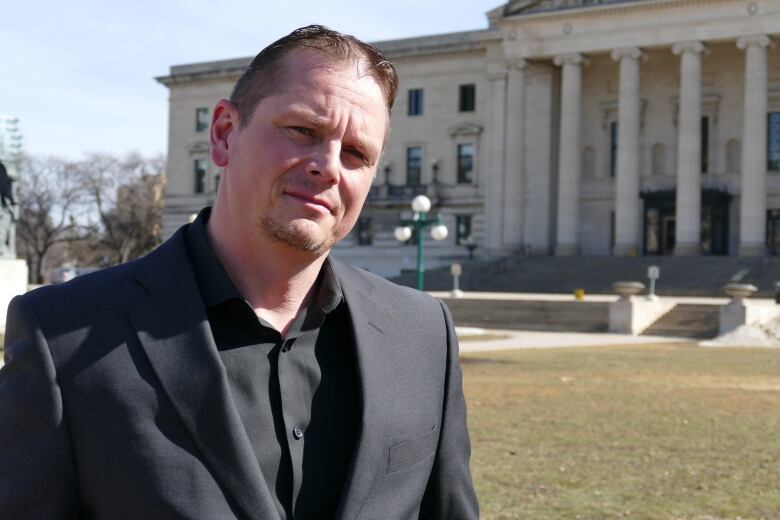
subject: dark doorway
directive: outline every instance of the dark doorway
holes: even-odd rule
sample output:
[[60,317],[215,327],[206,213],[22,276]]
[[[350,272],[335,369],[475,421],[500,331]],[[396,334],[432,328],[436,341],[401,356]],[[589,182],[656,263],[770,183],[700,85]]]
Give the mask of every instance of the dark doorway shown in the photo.
[[767,211],[767,251],[769,255],[776,256],[780,256],[780,209],[772,209]]
[[[644,245],[643,249],[645,255],[672,255],[675,247],[676,203],[676,190],[664,190],[664,191],[646,192],[641,194],[644,204]],[[701,226],[701,255],[728,255],[728,228],[729,206],[732,196],[720,190],[704,189],[702,193]]]

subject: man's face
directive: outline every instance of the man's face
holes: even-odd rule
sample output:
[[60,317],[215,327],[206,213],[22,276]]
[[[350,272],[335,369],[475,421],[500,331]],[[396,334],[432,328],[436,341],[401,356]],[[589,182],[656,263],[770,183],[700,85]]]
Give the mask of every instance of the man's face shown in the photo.
[[248,233],[289,245],[297,250],[321,253],[328,250],[350,232],[356,221],[368,192],[380,157],[387,129],[387,111],[384,96],[376,80],[367,72],[364,62],[352,60],[335,62],[314,51],[297,51],[286,57],[283,77],[272,93],[261,100],[247,125],[239,129],[236,109],[226,101],[220,102],[215,109],[212,137],[212,156],[216,165],[225,167],[218,203],[225,203],[233,223],[240,223]]

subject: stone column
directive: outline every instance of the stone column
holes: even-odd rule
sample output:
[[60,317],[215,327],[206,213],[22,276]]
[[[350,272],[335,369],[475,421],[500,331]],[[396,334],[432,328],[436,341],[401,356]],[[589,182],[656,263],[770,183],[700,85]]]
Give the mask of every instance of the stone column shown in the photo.
[[581,82],[581,70],[583,58],[579,53],[555,56],[554,63],[562,67],[561,94],[561,108],[560,129],[557,222],[557,238],[555,252],[557,256],[576,255],[579,251],[578,232],[581,165],[580,156]]
[[505,65],[496,63],[488,65],[488,76],[490,92],[490,103],[488,117],[487,153],[482,156],[487,158],[487,174],[485,179],[479,181],[485,183],[485,205],[486,229],[485,246],[490,251],[496,252],[501,250],[504,198],[503,190],[505,169],[504,167],[506,128],[506,97],[507,75]]
[[551,211],[553,193],[552,182],[553,153],[557,151],[557,143],[553,143],[553,129],[558,123],[553,121],[557,117],[553,107],[557,89],[554,72],[556,68],[550,63],[529,63],[524,70],[526,85],[525,128],[533,130],[525,132],[525,198],[523,202],[524,239],[533,254],[547,255],[552,253],[555,222]]
[[615,255],[624,256],[639,253],[639,213],[640,209],[639,188],[639,143],[640,121],[640,77],[639,60],[643,53],[636,47],[613,50],[612,58],[620,63],[620,83],[619,92],[617,170],[615,186]]
[[701,54],[704,50],[703,43],[696,41],[676,43],[673,47],[674,54],[681,56],[681,77],[678,116],[678,150],[676,206],[676,243],[674,254],[682,256],[698,255],[700,253],[701,235]]
[[505,248],[518,249],[524,241],[523,204],[525,188],[525,152],[524,148],[525,140],[525,60],[520,60],[509,67],[507,94],[506,151],[504,186],[503,241]]
[[767,47],[771,41],[765,34],[738,38],[737,47],[745,50],[745,72],[741,172],[740,235],[739,255],[756,256],[765,254],[766,226],[767,140]]

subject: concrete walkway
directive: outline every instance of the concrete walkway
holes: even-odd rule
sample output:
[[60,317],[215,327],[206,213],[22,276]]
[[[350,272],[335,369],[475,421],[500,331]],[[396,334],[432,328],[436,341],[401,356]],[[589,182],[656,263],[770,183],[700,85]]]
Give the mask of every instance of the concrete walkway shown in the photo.
[[[551,293],[522,293],[500,292],[473,292],[469,291],[463,293],[462,299],[495,300],[553,301],[576,301],[573,294]],[[731,300],[727,297],[697,297],[675,296],[659,296],[661,300],[677,303],[694,304],[710,304],[723,305]],[[586,294],[581,302],[615,302],[619,297],[614,294]],[[449,291],[429,291],[428,294],[437,298],[452,298]],[[765,298],[751,298],[750,301],[774,303],[774,300]]]
[[693,342],[698,341],[685,338],[678,338],[654,336],[635,336],[622,334],[604,333],[584,333],[550,332],[505,330],[481,329],[483,334],[507,336],[503,339],[471,340],[463,340],[470,335],[474,336],[477,331],[476,329],[468,329],[464,331],[468,334],[461,334],[465,329],[458,329],[460,339],[459,344],[461,353],[519,349],[556,348],[561,348],[627,345],[636,345],[652,343]]

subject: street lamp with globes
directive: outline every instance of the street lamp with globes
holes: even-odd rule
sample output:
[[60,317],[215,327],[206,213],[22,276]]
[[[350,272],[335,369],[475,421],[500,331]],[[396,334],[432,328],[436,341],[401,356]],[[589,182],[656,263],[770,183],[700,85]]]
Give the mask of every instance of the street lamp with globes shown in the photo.
[[431,235],[434,240],[440,241],[446,239],[448,234],[448,230],[441,220],[440,214],[434,219],[428,219],[427,214],[431,208],[431,201],[426,195],[419,195],[413,199],[411,206],[415,216],[410,220],[401,220],[401,226],[395,228],[394,234],[396,239],[400,242],[407,242],[412,236],[414,231],[417,237],[417,286],[418,290],[424,290],[424,232],[427,227],[431,227]]

